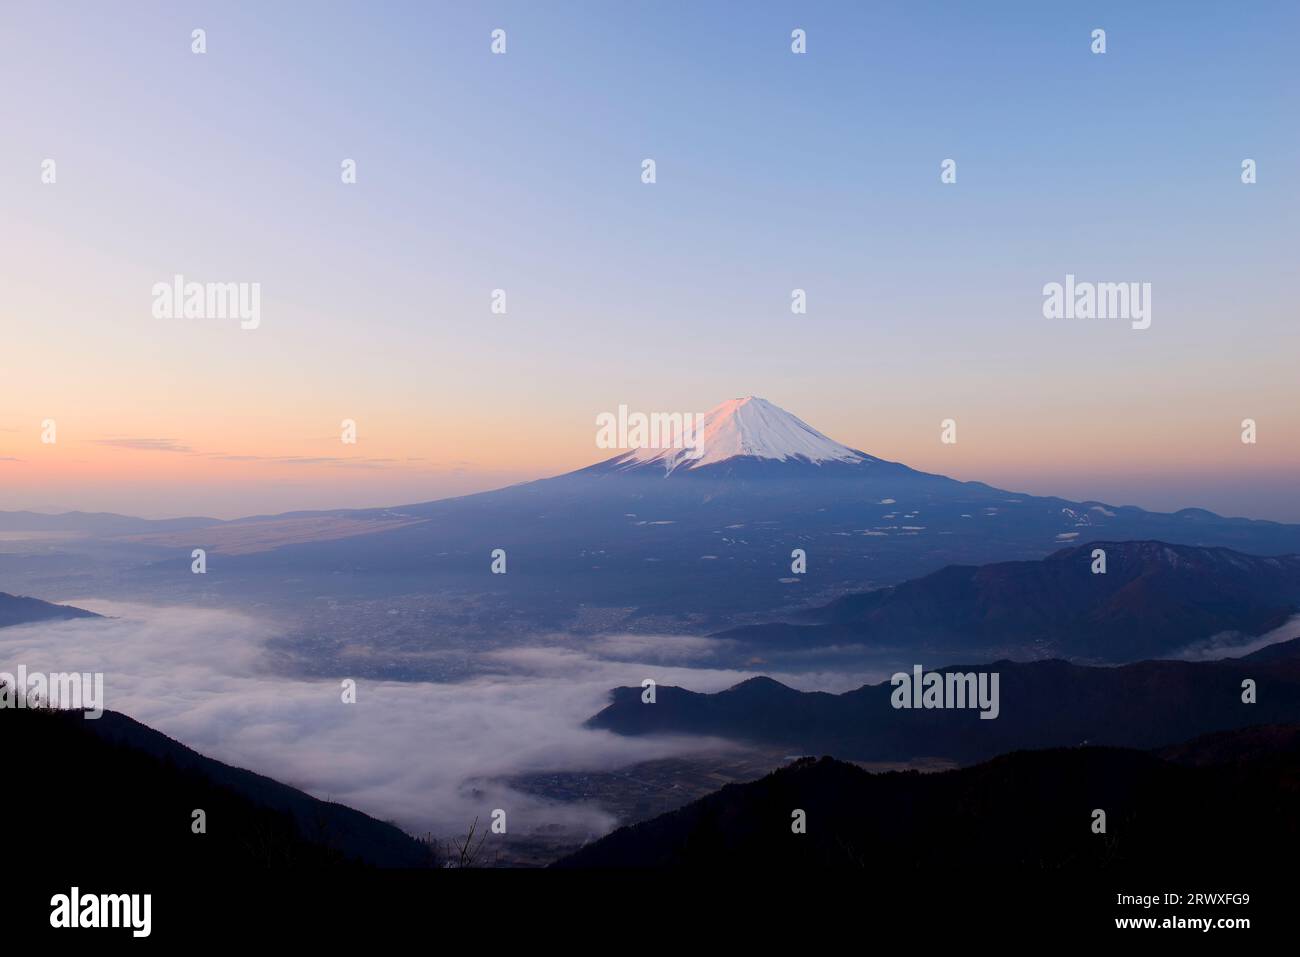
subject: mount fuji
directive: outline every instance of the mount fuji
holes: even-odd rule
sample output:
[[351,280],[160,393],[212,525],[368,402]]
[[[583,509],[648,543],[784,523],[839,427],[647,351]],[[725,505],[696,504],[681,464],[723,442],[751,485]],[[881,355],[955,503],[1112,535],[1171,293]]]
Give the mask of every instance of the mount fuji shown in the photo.
[[651,448],[635,449],[592,468],[625,472],[638,469],[661,470],[666,476],[681,470],[686,473],[714,469],[719,466],[735,469],[749,460],[816,465],[841,464],[859,466],[883,461],[834,441],[786,411],[761,398],[750,396],[724,402],[703,415],[692,448]]
[[[704,415],[699,457],[668,448],[630,450],[574,472],[484,493],[385,509],[308,513],[232,522],[134,539],[169,588],[232,588],[258,602],[395,601],[402,596],[456,635],[499,635],[544,630],[569,633],[707,631],[772,620],[773,612],[821,606],[841,595],[916,578],[949,565],[1043,558],[1061,548],[1094,540],[1147,540],[1227,547],[1258,556],[1300,551],[1300,526],[1219,516],[1196,508],[1168,514],[1121,506],[1023,494],[916,470],[843,445],[765,399],[749,397],[726,401]],[[185,573],[193,547],[207,548],[210,568],[201,585]],[[504,549],[507,574],[493,574],[491,555]],[[796,548],[806,555],[806,573],[791,569]]]

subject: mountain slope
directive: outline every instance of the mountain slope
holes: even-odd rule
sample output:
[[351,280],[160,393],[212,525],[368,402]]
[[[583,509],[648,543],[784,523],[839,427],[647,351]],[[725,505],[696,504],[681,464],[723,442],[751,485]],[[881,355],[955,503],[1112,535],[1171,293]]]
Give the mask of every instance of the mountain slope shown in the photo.
[[[1221,517],[1197,509],[1171,514],[1018,493],[919,471],[842,445],[769,402],[754,397],[723,403],[706,416],[704,457],[684,462],[665,450],[630,450],[572,473],[475,495],[389,508],[250,520],[130,539],[141,557],[126,581],[177,593],[229,587],[256,600],[285,603],[312,601],[326,590],[340,601],[432,592],[460,597],[433,626],[483,635],[510,630],[601,629],[704,631],[771,619],[780,609],[813,607],[843,594],[923,576],[947,565],[1037,559],[1078,540],[1148,539],[1183,544],[1229,547],[1259,555],[1300,552],[1300,526]],[[183,573],[196,546],[209,552],[209,574],[200,579]],[[508,575],[492,575],[490,555],[499,548],[508,554]],[[806,554],[806,572],[792,571],[794,549]]]
[[[924,655],[980,652],[1025,658],[1055,656],[1119,662],[1169,654],[1226,633],[1254,637],[1280,627],[1300,611],[1300,556],[1256,557],[1224,548],[1207,548],[1148,541],[1126,542],[1100,541],[1061,550],[1040,561],[1019,561],[976,566],[950,566],[923,578],[870,592],[847,595],[802,617],[816,625],[774,624],[731,629],[718,636],[762,647],[802,647],[850,643],[907,648]],[[1095,550],[1105,553],[1106,573],[1093,573]]]
[[[895,709],[890,702],[894,687],[887,681],[838,695],[794,690],[768,678],[755,678],[716,694],[701,694],[670,686],[658,686],[655,704],[642,704],[640,687],[614,689],[608,706],[588,721],[589,726],[627,735],[682,734],[720,737],[861,761],[897,761],[936,756],[967,764],[1017,749],[1071,746],[1083,743],[1150,749],[1204,734],[1258,723],[1300,723],[1300,641],[1288,643],[1290,655],[1269,660],[1231,659],[1210,662],[1146,661],[1114,668],[1078,666],[1057,660],[927,669],[943,672],[996,672],[999,676],[999,715],[994,719],[982,719],[977,709]],[[1242,682],[1249,678],[1256,682],[1257,704],[1242,703]]]
[[[15,860],[52,861],[80,869],[141,867],[160,875],[174,869],[297,867],[363,863],[381,866],[420,866],[428,861],[424,846],[397,828],[342,805],[322,801],[266,777],[215,761],[119,713],[107,711],[97,720],[86,720],[77,712],[5,710],[0,715],[0,750],[41,764],[40,775],[18,778],[8,790],[6,813],[10,821],[22,824],[11,832],[8,848]],[[207,812],[207,834],[195,835],[190,829],[195,808]]]
[[[895,772],[877,775],[831,758],[803,759],[756,782],[729,785],[712,795],[650,821],[620,829],[556,863],[559,868],[682,868],[811,875],[824,868],[886,868],[891,880],[913,876],[934,879],[956,874],[965,880],[986,880],[993,874],[1053,876],[1158,873],[1181,881],[1259,879],[1269,866],[1283,866],[1299,852],[1300,756],[1295,733],[1265,734],[1246,731],[1248,760],[1230,763],[1169,761],[1141,751],[1093,747],[1013,753],[974,767],[939,773]],[[795,834],[790,827],[794,808],[806,813],[806,833]],[[1106,833],[1092,832],[1093,810],[1106,811]],[[1217,742],[1217,753],[1234,754],[1231,739]]]
[[0,592],[0,627],[5,627],[43,621],[103,617],[91,612],[70,606],[54,604],[30,597],[18,596]]

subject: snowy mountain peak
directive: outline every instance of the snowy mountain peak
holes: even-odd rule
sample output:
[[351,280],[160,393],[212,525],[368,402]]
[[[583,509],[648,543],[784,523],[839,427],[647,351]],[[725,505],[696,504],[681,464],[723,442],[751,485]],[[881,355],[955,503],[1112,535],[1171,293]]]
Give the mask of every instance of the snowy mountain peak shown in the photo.
[[782,461],[797,460],[819,465],[827,462],[856,463],[874,460],[870,457],[832,440],[787,411],[760,397],[748,396],[725,401],[703,414],[695,448],[645,448],[633,450],[615,461],[618,466],[629,468],[653,464],[662,467],[667,474],[679,469],[692,470],[726,461],[739,456]]

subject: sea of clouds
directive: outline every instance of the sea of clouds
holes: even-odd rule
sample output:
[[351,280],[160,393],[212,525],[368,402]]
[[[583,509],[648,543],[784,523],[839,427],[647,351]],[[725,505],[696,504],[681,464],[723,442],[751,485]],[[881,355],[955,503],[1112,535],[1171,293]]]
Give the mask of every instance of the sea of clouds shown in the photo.
[[[699,738],[626,737],[581,726],[606,704],[609,688],[640,684],[644,677],[701,691],[718,691],[752,675],[748,672],[664,664],[708,656],[708,638],[615,636],[569,647],[555,643],[484,652],[488,675],[456,683],[357,680],[357,703],[343,704],[340,682],[349,675],[319,681],[275,673],[266,644],[278,636],[275,627],[254,617],[225,611],[83,600],[73,603],[111,618],[25,625],[0,630],[0,670],[103,672],[106,708],[124,713],[215,759],[262,773],[319,797],[347,804],[416,833],[460,834],[475,817],[486,822],[494,808],[506,808],[511,834],[544,830],[580,840],[607,832],[619,822],[598,806],[549,802],[511,789],[498,779],[522,772],[613,769],[646,760],[717,750],[727,743]],[[773,675],[799,688],[840,691],[861,685],[864,675]]]

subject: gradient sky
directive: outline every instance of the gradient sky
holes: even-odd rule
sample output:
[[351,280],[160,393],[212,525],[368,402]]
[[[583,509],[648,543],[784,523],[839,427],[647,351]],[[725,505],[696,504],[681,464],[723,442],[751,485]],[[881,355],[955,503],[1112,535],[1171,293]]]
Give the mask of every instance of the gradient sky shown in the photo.
[[[49,507],[226,517],[285,509],[400,504],[556,473],[609,456],[595,447],[595,416],[624,404],[646,411],[702,411],[732,396],[760,394],[849,446],[925,469],[1029,492],[1300,521],[1300,409],[1297,367],[1298,7],[1292,3],[356,3],[7,4],[0,19],[0,509]],[[1069,272],[1087,280],[1152,282],[1155,315],[1146,332],[1116,320],[1044,320],[1041,288]],[[178,273],[195,280],[261,282],[262,327],[244,332],[235,321],[154,319],[150,287]],[[939,443],[939,421],[958,419],[958,444]],[[359,422],[357,446],[338,441],[342,418]],[[508,30],[508,54],[490,55],[489,32]],[[790,314],[792,288],[808,290],[808,315]],[[1242,418],[1259,421],[1258,445],[1240,443]],[[792,28],[808,30],[808,54],[789,53]],[[509,314],[490,314],[489,294],[506,288]],[[939,163],[957,160],[958,184],[939,184]],[[1241,185],[1240,162],[1258,161],[1259,183]],[[358,161],[358,184],[340,183],[342,159]],[[1091,54],[1089,33],[1106,28],[1108,53]],[[189,52],[194,27],[207,29],[208,53]],[[657,160],[658,183],[639,182],[644,157]],[[57,420],[59,443],[40,444],[45,418]],[[58,184],[40,183],[43,159],[57,161]]]

